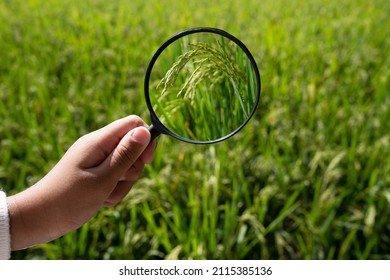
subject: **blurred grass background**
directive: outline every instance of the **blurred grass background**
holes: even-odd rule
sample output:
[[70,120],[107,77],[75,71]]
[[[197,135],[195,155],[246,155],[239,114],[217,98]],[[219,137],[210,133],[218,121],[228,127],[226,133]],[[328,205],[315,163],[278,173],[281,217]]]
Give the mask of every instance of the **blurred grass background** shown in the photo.
[[26,188],[44,176],[78,137],[127,114],[137,114],[148,120],[147,108],[143,96],[143,78],[148,63],[155,50],[170,36],[186,28],[197,26],[210,26],[224,29],[241,39],[253,53],[262,75],[262,93],[260,105],[254,118],[242,132],[225,142],[209,146],[195,146],[161,136],[154,160],[127,198],[116,207],[103,210],[87,224],[55,241],[13,254],[14,259],[334,259],[390,259],[390,137],[389,130],[390,108],[390,1],[382,0],[234,1],[156,1],[0,0],[0,185],[9,195]]

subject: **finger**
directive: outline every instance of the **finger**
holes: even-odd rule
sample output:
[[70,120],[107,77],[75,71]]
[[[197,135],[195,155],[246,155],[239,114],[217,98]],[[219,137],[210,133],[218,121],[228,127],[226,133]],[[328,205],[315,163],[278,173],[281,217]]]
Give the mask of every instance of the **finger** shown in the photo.
[[99,145],[102,150],[106,155],[106,158],[110,154],[120,141],[128,132],[136,127],[142,126],[147,127],[146,123],[139,117],[135,115],[131,115],[124,118],[119,119],[96,131],[96,135],[95,136],[98,140]]
[[121,176],[120,181],[136,181],[142,173],[144,168],[144,164],[140,158]]
[[146,127],[137,127],[132,130],[124,136],[112,152],[103,163],[101,166],[103,168],[103,172],[107,172],[111,176],[117,176],[118,179],[134,164],[146,148],[150,140],[150,134]]
[[155,140],[150,143],[142,154],[140,158],[144,164],[149,164],[151,163],[153,159],[153,155],[157,144],[157,140]]
[[127,133],[136,127],[143,126],[147,126],[140,117],[133,115],[127,117],[117,120],[100,129],[83,136],[69,149],[67,153],[72,155],[77,154],[78,164],[82,169],[95,167],[99,165],[110,155],[121,140]]
[[120,181],[115,188],[111,193],[108,198],[104,201],[104,206],[109,206],[107,207],[113,206],[120,202],[129,192],[133,186],[135,182],[133,181]]

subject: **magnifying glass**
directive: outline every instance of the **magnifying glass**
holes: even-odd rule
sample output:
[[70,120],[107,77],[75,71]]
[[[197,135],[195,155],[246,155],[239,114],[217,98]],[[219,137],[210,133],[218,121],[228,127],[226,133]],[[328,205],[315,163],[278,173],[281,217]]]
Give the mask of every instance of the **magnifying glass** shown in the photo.
[[235,134],[244,127],[253,115],[259,102],[261,85],[259,72],[255,60],[246,46],[237,38],[221,29],[200,27],[189,29],[181,32],[168,39],[156,52],[149,63],[145,77],[144,85],[145,97],[150,114],[152,124],[149,128],[152,142],[159,134],[169,135],[179,140],[196,144],[209,144],[223,141]]

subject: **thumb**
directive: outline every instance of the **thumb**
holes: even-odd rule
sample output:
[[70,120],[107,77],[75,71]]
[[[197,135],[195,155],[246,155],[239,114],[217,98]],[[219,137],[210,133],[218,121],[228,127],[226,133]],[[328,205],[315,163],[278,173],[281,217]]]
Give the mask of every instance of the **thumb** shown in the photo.
[[106,171],[110,172],[110,174],[120,177],[125,172],[134,164],[149,144],[150,140],[150,134],[146,127],[137,127],[128,132],[120,141],[109,156],[107,158],[103,164],[105,167]]

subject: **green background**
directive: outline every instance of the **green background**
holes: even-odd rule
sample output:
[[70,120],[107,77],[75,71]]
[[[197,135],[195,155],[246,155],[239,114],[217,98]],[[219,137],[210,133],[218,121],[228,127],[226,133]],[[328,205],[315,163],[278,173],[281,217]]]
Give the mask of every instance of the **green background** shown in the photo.
[[242,40],[254,55],[262,75],[262,95],[256,115],[241,132],[227,141],[214,145],[200,146],[183,143],[161,136],[154,160],[127,198],[114,208],[103,209],[87,225],[55,241],[12,254],[15,259],[286,259],[390,259],[390,137],[389,130],[390,108],[390,2],[386,0],[365,1],[361,0],[295,1],[288,0],[248,1],[158,1],[0,0],[0,186],[9,194],[22,190],[40,179],[61,157],[66,150],[78,137],[128,114],[137,114],[149,120],[143,93],[143,81],[146,68],[154,52],[167,38],[184,29],[196,26],[210,26],[224,29]]

